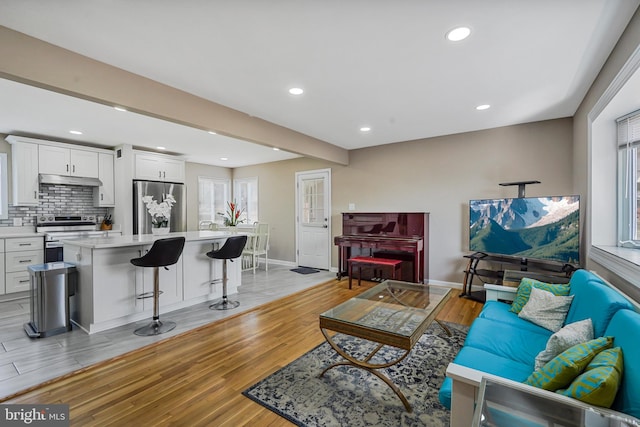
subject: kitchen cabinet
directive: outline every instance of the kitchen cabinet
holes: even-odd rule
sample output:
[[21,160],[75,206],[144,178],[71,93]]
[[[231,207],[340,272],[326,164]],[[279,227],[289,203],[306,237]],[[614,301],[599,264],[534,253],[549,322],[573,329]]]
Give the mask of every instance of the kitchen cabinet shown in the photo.
[[173,158],[167,156],[150,153],[143,153],[137,152],[135,155],[135,179],[153,180],[158,181],[176,182],[183,183],[185,178],[185,161]]
[[39,168],[38,159],[38,145],[33,143],[18,143],[19,140],[13,137],[8,137],[7,141],[12,145],[11,149],[12,155],[12,204],[15,206],[37,206],[39,203],[39,189],[38,172]]
[[18,237],[14,238],[4,238],[4,248],[5,291],[7,294],[17,292],[28,291],[30,286],[30,275],[27,266],[34,264],[40,264],[44,262],[44,237]]
[[99,187],[94,188],[93,192],[94,198],[94,206],[103,207],[111,207],[115,206],[114,165],[114,155],[107,153],[98,153],[98,177],[103,185]]
[[5,289],[5,266],[4,259],[5,243],[4,239],[0,239],[0,295],[1,295],[5,294],[6,290]]
[[46,174],[88,177],[98,178],[99,163],[98,158],[98,153],[94,151],[72,149],[49,145],[40,145],[38,150],[39,168],[39,173]]

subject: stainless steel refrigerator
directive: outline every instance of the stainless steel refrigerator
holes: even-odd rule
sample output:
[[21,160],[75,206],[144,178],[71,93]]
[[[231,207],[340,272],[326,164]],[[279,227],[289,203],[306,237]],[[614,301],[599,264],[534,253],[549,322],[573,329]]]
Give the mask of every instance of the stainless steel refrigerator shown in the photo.
[[170,194],[174,197],[176,202],[172,207],[169,223],[170,232],[186,232],[186,191],[183,184],[142,180],[133,180],[133,234],[152,234],[152,218],[142,200],[143,196],[153,196],[154,200],[160,203],[165,199],[166,195]]

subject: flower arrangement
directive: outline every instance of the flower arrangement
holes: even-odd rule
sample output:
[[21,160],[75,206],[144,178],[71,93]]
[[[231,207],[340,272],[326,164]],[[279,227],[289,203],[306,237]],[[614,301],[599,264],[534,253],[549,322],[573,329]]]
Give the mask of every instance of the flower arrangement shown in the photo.
[[152,218],[152,224],[156,227],[168,227],[168,224],[172,207],[176,202],[175,198],[170,193],[164,197],[163,202],[159,203],[153,199],[153,196],[146,196],[142,197],[142,201],[144,202],[147,209]]
[[244,222],[244,219],[239,219],[243,212],[243,210],[239,208],[238,204],[234,201],[235,202],[227,202],[227,210],[226,215],[228,215],[224,217],[224,226],[236,226],[240,223]]

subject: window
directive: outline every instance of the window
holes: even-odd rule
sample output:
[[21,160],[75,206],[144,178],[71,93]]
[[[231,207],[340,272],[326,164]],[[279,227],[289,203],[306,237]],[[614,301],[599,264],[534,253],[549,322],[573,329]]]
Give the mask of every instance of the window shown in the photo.
[[234,199],[238,204],[243,212],[241,219],[243,219],[245,224],[252,224],[259,221],[258,208],[258,177],[248,178],[234,180]]
[[7,153],[0,153],[0,219],[8,219],[8,186],[7,182],[8,178],[7,165]]
[[198,177],[198,190],[199,210],[198,221],[211,221],[220,224],[224,224],[224,215],[226,211],[226,205],[229,198],[229,180],[202,177]]
[[639,171],[640,165],[640,111],[636,111],[617,120],[618,164],[618,235],[621,246],[640,247],[640,236],[639,232],[640,226],[640,175]]

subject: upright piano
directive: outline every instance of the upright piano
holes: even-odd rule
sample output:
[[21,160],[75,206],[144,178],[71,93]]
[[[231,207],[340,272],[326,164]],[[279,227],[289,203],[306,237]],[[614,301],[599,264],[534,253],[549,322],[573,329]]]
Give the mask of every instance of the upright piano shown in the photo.
[[423,283],[428,280],[428,241],[429,213],[420,212],[406,213],[363,213],[350,212],[342,214],[342,235],[335,237],[334,243],[339,249],[338,280],[347,274],[348,265],[347,261],[350,257],[359,255],[398,259],[405,261],[410,267],[411,276],[402,275],[402,280]]

